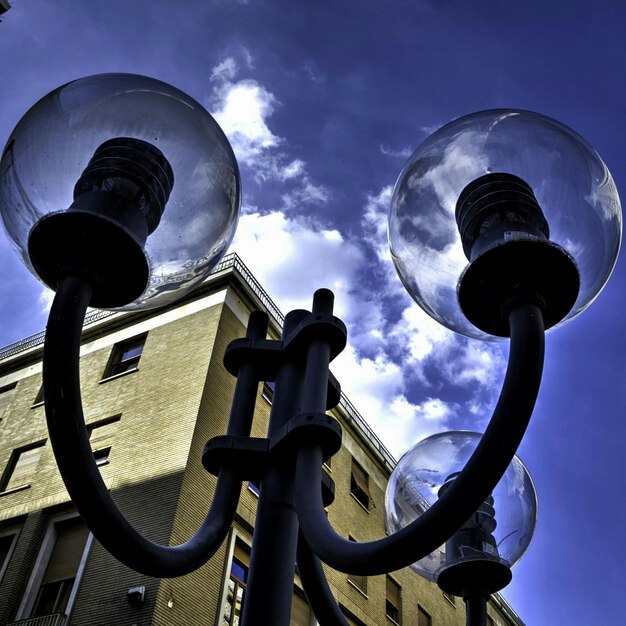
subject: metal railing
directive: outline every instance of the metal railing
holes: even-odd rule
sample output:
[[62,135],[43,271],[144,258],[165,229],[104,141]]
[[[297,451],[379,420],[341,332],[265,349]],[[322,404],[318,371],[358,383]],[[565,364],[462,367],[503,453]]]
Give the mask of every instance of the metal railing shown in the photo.
[[65,626],[68,618],[64,613],[55,613],[42,616],[15,621],[7,624],[7,626]]
[[[252,273],[235,252],[225,256],[220,263],[216,266],[211,275],[228,270],[235,270],[256,296],[280,328],[283,324],[284,316],[280,310]],[[396,460],[342,391],[340,403],[351,422],[366,438],[372,446],[382,457],[389,470],[395,468]],[[45,336],[45,330],[0,349],[0,361],[19,353],[43,344]],[[115,311],[96,310],[91,312],[86,316],[84,326],[88,326],[93,323],[115,314]]]

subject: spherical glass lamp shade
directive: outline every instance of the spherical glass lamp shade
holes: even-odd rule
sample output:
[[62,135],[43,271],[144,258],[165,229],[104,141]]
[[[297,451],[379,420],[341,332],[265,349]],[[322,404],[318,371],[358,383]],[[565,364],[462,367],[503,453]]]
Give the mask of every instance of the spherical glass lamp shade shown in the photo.
[[[509,567],[518,561],[530,543],[536,525],[537,505],[536,494],[530,475],[520,459],[516,455],[489,499],[466,525],[444,545],[411,566],[413,570],[430,581],[437,581],[441,574],[452,565],[478,559],[497,562]],[[481,439],[479,432],[451,431],[430,436],[417,444],[403,455],[393,472],[387,486],[385,503],[387,532],[395,533],[417,518],[436,502],[440,493],[463,468]]]
[[[425,311],[446,327],[472,337],[492,339],[507,332],[476,327],[462,307],[462,280],[478,257],[504,243],[533,268],[541,281],[547,273],[546,292],[560,308],[547,325],[556,325],[573,318],[592,302],[606,282],[614,266],[621,241],[621,211],[619,198],[612,176],[603,161],[584,139],[564,125],[543,115],[526,111],[501,109],[479,112],[458,119],[444,126],[425,140],[408,160],[395,186],[389,220],[389,240],[393,260],[402,281],[410,294]],[[566,281],[570,281],[566,294],[549,295]],[[510,260],[506,256],[495,261],[503,273]]]
[[[178,89],[153,78],[129,74],[100,74],[69,82],[46,95],[25,114],[9,137],[0,162],[0,212],[7,232],[26,265],[40,279],[54,289],[63,271],[82,271],[87,260],[97,268],[83,271],[104,274],[102,289],[95,294],[91,306],[127,310],[151,308],[172,302],[203,280],[224,254],[234,235],[240,207],[240,178],[235,156],[222,130],[203,106]],[[61,257],[68,248],[79,250],[73,262]]]

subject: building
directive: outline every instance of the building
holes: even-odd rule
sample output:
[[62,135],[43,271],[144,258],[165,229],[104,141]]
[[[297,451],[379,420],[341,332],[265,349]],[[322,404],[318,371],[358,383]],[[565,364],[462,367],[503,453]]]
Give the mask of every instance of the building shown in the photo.
[[[219,265],[212,277],[180,303],[157,311],[127,313],[93,312],[84,326],[81,366],[83,404],[93,450],[105,482],[123,512],[139,530],[157,542],[176,544],[186,540],[199,526],[210,503],[215,481],[201,466],[201,450],[208,439],[224,433],[235,381],[222,367],[223,351],[230,341],[242,335],[250,310],[266,309],[273,319],[270,333],[277,338],[281,315],[262,288],[236,256],[230,256]],[[42,333],[0,350],[0,625],[61,626],[236,625],[244,592],[257,499],[256,486],[244,484],[235,522],[227,539],[212,559],[198,571],[180,578],[160,580],[140,575],[117,562],[94,540],[74,510],[56,468],[47,436],[41,390]],[[384,536],[383,510],[385,485],[395,461],[345,396],[333,413],[343,427],[343,446],[326,468],[336,485],[336,501],[329,509],[329,519],[341,535],[359,541]],[[466,623],[464,605],[407,569],[376,577],[352,576],[326,569],[336,599],[352,624],[381,625],[460,626]],[[259,386],[253,436],[265,436],[272,390],[267,384]],[[491,624],[500,626],[523,623],[499,595],[488,605]],[[294,583],[293,624],[310,626],[316,624],[296,576]]]

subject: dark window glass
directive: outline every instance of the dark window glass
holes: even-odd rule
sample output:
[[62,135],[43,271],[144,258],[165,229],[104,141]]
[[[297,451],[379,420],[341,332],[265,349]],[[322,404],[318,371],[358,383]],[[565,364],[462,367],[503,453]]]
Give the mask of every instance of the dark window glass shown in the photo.
[[353,459],[352,464],[350,490],[351,493],[364,508],[368,510],[373,506],[369,490],[369,476],[361,466]]
[[142,335],[117,344],[114,347],[106,369],[103,376],[104,379],[127,372],[138,370],[138,364],[142,354],[146,338],[146,335]]

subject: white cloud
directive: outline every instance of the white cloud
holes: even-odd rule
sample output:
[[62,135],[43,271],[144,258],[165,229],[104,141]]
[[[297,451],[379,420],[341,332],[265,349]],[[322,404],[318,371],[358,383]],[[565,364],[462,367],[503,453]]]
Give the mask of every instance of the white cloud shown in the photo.
[[392,262],[387,239],[387,227],[389,211],[393,192],[392,186],[386,186],[376,195],[368,194],[362,218],[365,234],[365,240],[375,251],[379,260],[388,263]]
[[390,332],[390,337],[395,340],[404,342],[407,350],[407,365],[414,367],[423,363],[426,358],[431,356],[436,352],[445,353],[458,339],[455,335],[428,315],[415,303],[411,303],[403,310],[401,318],[393,327]]
[[282,310],[286,312],[294,308],[310,308],[313,291],[318,288],[331,288],[335,293],[339,316],[350,316],[350,287],[354,284],[357,271],[364,262],[363,254],[359,246],[345,239],[338,231],[324,228],[315,222],[304,218],[288,217],[284,212],[274,211],[266,214],[248,213],[241,217],[236,235],[231,250],[236,251],[255,273]]
[[238,72],[238,66],[236,61],[232,57],[228,57],[220,63],[212,68],[212,72],[210,80],[222,80],[232,81],[236,76]]
[[251,167],[261,155],[270,148],[276,147],[281,142],[280,138],[272,133],[266,122],[273,112],[276,100],[272,94],[254,80],[243,80],[236,83],[227,82],[217,90],[217,95],[220,102],[220,108],[212,114],[229,139],[239,161]]
[[455,359],[445,361],[440,364],[446,373],[449,380],[456,380],[461,385],[476,383],[483,386],[489,386],[498,380],[505,365],[501,350],[498,346],[490,345],[470,340],[465,340],[459,354]]
[[283,194],[282,199],[282,209],[287,210],[291,210],[302,206],[306,204],[324,204],[328,202],[329,198],[328,190],[323,186],[314,184],[307,180],[305,180],[302,185],[287,193]]
[[40,313],[47,315],[49,312],[53,302],[55,296],[55,292],[50,289],[46,287],[42,286],[41,291],[38,298],[40,309]]
[[402,158],[407,159],[413,153],[413,149],[407,147],[397,150],[388,147],[381,144],[379,147],[381,153],[387,156]]
[[[290,157],[284,138],[270,129],[269,121],[280,102],[269,89],[252,79],[235,80],[239,73],[239,66],[232,57],[228,57],[213,68],[211,79],[216,85],[212,93],[213,116],[229,139],[240,165],[248,169],[253,179],[259,184],[270,181],[290,184],[290,189],[282,194],[282,209],[293,209],[308,204],[325,203],[329,196],[327,188],[312,180],[306,170],[306,164],[302,159]],[[242,52],[247,69],[253,68],[253,58],[245,47]]]

